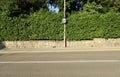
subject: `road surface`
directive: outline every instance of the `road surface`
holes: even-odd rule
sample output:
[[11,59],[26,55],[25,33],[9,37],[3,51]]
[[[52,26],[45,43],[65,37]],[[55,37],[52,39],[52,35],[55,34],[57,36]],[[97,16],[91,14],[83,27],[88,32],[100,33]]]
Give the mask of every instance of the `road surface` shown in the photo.
[[0,53],[0,77],[120,77],[120,52],[118,51],[103,52],[98,51],[100,52],[61,52],[63,53],[57,52],[52,52],[32,53],[11,53],[3,54],[5,53]]

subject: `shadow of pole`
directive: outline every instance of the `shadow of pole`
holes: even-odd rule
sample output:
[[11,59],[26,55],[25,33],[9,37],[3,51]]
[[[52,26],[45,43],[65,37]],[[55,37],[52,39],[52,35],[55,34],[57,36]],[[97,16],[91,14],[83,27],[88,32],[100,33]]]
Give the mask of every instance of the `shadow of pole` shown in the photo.
[[0,49],[2,49],[6,48],[4,44],[0,41]]

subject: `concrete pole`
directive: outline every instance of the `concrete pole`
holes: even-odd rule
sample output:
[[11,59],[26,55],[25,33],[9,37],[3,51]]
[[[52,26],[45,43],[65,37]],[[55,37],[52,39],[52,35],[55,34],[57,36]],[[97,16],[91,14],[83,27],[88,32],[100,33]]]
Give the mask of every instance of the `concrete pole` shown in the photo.
[[[66,23],[64,23],[64,47],[67,47],[66,34]],[[64,17],[66,20],[66,0],[64,0]]]

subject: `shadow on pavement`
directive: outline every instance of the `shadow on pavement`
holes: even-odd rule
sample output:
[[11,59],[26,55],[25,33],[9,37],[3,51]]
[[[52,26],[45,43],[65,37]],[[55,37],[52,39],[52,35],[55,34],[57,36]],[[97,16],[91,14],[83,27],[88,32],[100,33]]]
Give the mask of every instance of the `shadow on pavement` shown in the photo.
[[0,41],[0,50],[6,48],[4,44]]

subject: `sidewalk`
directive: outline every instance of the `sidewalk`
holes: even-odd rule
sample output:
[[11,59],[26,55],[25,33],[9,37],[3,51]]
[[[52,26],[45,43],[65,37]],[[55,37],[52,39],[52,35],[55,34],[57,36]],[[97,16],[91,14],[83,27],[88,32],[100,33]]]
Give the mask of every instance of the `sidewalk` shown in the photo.
[[25,48],[27,49],[23,48],[18,48],[20,49],[14,48],[10,49],[10,48],[1,49],[0,52],[1,53],[37,53],[50,52],[88,52],[101,51],[120,51],[120,47],[82,47],[80,48],[33,48],[35,49],[31,48]]

